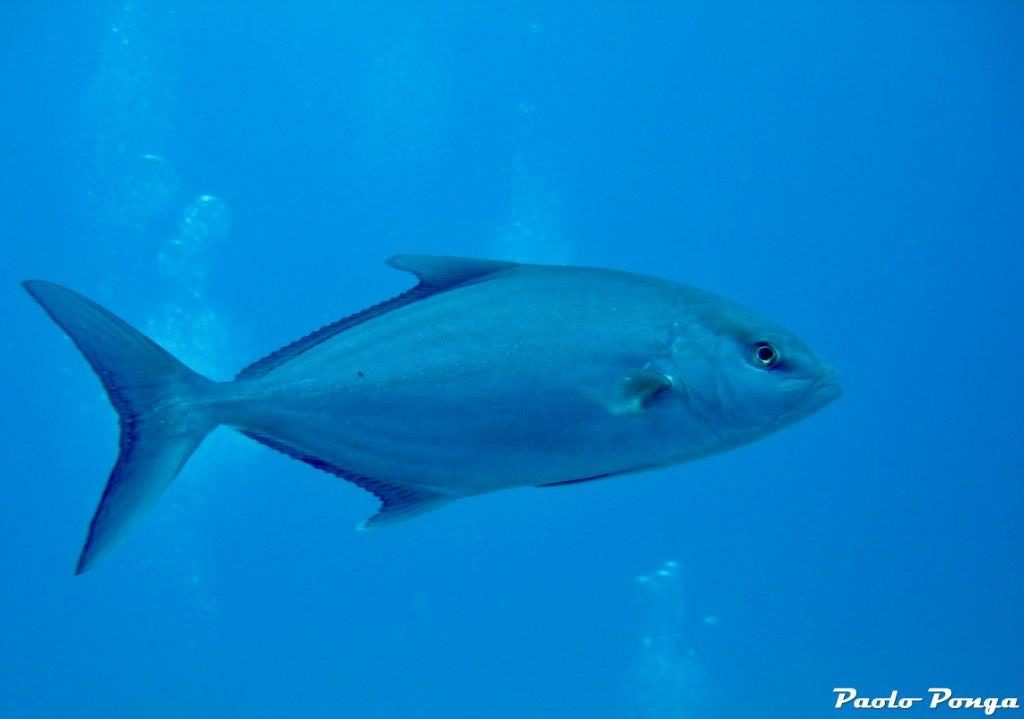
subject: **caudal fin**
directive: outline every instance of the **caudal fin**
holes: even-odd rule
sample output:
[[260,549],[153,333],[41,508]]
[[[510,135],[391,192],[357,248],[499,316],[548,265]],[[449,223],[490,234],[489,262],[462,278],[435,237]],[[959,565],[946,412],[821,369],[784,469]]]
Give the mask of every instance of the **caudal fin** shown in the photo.
[[96,303],[64,287],[44,281],[30,280],[21,284],[73,341],[101,380],[119,417],[121,433],[119,454],[89,528],[76,568],[77,575],[89,569],[124,538],[135,521],[164,491],[208,432],[218,424],[208,409],[217,385],[192,371],[157,344]]

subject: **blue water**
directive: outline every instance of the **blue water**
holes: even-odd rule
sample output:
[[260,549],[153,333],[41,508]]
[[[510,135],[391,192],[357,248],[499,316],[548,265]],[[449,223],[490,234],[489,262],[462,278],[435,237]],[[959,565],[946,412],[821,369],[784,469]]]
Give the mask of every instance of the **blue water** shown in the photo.
[[[979,697],[1024,695],[1021,451],[1024,239],[1024,6],[1017,2],[593,3],[234,3],[124,1],[4,5],[0,12],[1,148],[0,207],[4,494],[0,507],[0,717],[460,717],[715,718],[863,716],[833,709],[833,686],[920,696],[932,685]],[[28,276],[59,281],[90,295],[153,335],[194,367],[219,379],[303,333],[405,289],[411,279],[382,265],[395,252],[438,253],[605,266],[654,274],[711,289],[751,306],[794,330],[841,370],[847,394],[820,414],[755,445],[683,467],[556,490],[515,490],[470,500],[384,532],[356,533],[375,501],[358,489],[223,430],[210,437],[145,522],[91,574],[72,577],[77,550],[117,449],[116,418],[84,361],[16,284]]]

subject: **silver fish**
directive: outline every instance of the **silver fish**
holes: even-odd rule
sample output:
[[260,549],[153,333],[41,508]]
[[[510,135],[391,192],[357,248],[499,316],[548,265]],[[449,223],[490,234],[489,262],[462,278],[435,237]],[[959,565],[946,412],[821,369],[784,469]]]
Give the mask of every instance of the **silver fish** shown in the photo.
[[676,464],[751,442],[820,409],[841,393],[835,371],[790,332],[725,298],[668,281],[619,271],[459,258],[401,255],[388,260],[391,267],[415,273],[420,283],[401,295],[318,330],[242,370],[233,382],[213,382],[193,372],[148,338],[102,307],[69,289],[43,281],[25,281],[23,286],[74,342],[100,378],[121,421],[120,453],[94,516],[77,565],[78,574],[89,569],[124,537],[133,523],[167,487],[206,435],[225,424],[283,453],[352,482],[376,495],[382,506],[362,527],[374,527],[409,518],[461,498],[511,487],[563,485]]

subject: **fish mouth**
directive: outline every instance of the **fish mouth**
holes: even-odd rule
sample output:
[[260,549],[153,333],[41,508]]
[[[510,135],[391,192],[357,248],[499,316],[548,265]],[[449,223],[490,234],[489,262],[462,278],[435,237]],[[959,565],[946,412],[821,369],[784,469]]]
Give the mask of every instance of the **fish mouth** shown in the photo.
[[837,399],[843,394],[843,388],[839,380],[838,372],[833,367],[826,367],[825,370],[811,387],[808,393],[807,399],[814,408],[814,410],[819,409]]
[[784,413],[776,422],[776,426],[784,426],[809,416],[840,397],[844,391],[838,379],[838,373],[829,366],[814,380],[808,384],[800,399],[790,411]]

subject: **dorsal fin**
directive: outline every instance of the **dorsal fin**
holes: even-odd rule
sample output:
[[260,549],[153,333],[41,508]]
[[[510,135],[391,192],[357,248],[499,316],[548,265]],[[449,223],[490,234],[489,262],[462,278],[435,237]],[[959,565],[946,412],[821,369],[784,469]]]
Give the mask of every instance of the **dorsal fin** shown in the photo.
[[368,477],[344,468],[338,467],[320,458],[303,451],[287,443],[256,432],[244,431],[243,434],[279,452],[350,482],[374,495],[380,502],[380,507],[376,513],[359,525],[359,529],[371,529],[395,523],[441,507],[455,498],[424,488]]
[[315,346],[352,327],[428,297],[488,278],[501,271],[516,266],[513,262],[424,255],[396,255],[387,261],[388,266],[415,274],[421,280],[416,286],[397,296],[372,306],[362,311],[333,322],[253,363],[239,372],[235,379],[243,380],[262,376]]
[[413,273],[425,284],[439,292],[480,280],[503,270],[515,267],[517,263],[505,261],[443,256],[405,254],[393,256],[387,260],[387,264],[393,268]]

